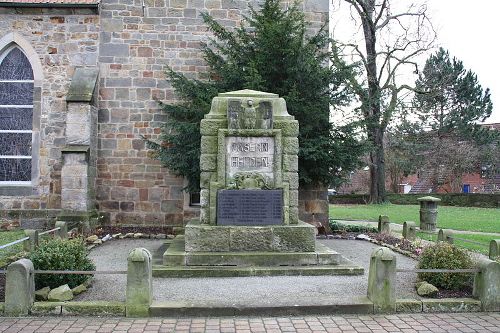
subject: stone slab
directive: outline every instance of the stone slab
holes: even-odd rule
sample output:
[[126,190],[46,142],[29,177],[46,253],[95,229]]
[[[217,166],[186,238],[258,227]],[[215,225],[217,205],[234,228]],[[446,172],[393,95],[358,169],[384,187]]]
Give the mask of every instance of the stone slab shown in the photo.
[[445,299],[423,299],[422,302],[423,308],[423,312],[433,313],[440,312],[481,312],[481,302],[475,299],[469,298],[447,298]]
[[223,307],[211,304],[194,304],[187,302],[161,302],[157,301],[152,304],[150,308],[150,316],[155,317],[165,317],[202,316],[206,317],[225,316],[289,316],[308,315],[312,314],[317,315],[346,314],[373,314],[373,305],[367,298],[360,298],[358,299],[353,299],[352,302],[343,304],[296,304],[272,306],[261,304],[241,306],[236,306]]
[[364,274],[364,270],[361,266],[340,264],[338,265],[321,265],[299,266],[288,266],[260,267],[256,266],[252,267],[220,266],[175,266],[153,265],[153,277],[166,278],[189,278],[212,277],[241,277],[264,276],[311,276],[334,275],[344,275],[348,276]]
[[313,252],[256,252],[193,252],[185,252],[184,241],[184,237],[178,235],[165,252],[163,256],[163,264],[166,266],[234,266],[242,267],[251,266],[293,266],[316,265],[336,265],[340,263],[341,257],[339,253],[319,243],[317,245],[317,250]]
[[397,299],[396,302],[396,312],[401,313],[418,313],[423,311],[422,306],[422,302],[421,300],[413,299]]
[[[200,224],[198,220],[193,220],[185,226],[185,250],[188,252],[224,252],[247,251],[297,252],[314,252],[316,248],[315,231],[313,226],[302,222],[292,225],[253,226],[255,227],[243,226],[219,226]],[[269,239],[271,239],[271,244],[268,243]]]

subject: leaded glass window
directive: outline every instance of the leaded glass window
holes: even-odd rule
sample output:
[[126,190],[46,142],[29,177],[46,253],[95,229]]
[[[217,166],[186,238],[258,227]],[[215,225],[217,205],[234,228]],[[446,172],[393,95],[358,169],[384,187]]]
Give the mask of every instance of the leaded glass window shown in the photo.
[[34,84],[33,71],[30,62],[22,50],[15,46],[8,49],[4,53],[0,55],[0,183],[7,184],[23,184],[31,182],[32,146],[33,96]]

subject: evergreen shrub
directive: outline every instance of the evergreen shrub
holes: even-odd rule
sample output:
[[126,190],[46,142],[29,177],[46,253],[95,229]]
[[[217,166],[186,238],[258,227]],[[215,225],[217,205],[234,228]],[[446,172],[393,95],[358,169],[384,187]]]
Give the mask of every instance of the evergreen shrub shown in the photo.
[[[41,243],[39,247],[30,253],[29,259],[32,261],[36,270],[69,270],[88,271],[95,270],[95,265],[88,256],[88,252],[82,239],[63,240],[59,239],[50,239]],[[90,275],[62,274],[35,274],[35,284],[37,289],[45,287],[56,288],[67,283],[71,289],[81,284],[91,277]]]
[[[418,264],[418,268],[423,269],[469,269],[473,267],[473,263],[467,251],[457,247],[452,244],[444,242],[438,242],[425,248],[422,253]],[[469,273],[419,273],[418,276],[420,280],[429,282],[438,288],[450,290],[460,290],[466,287],[470,287],[472,284],[473,275]]]

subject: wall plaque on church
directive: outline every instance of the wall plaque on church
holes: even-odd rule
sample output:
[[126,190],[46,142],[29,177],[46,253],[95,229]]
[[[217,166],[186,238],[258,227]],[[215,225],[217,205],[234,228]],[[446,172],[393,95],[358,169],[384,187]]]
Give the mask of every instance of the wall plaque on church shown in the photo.
[[282,224],[283,218],[282,214],[283,208],[283,194],[282,190],[219,190],[217,194],[217,225],[246,225],[250,226],[261,225],[275,225]]

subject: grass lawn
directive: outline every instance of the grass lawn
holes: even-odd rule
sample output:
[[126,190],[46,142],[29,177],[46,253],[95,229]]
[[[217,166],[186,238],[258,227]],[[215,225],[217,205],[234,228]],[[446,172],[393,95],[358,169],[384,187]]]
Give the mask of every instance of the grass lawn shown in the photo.
[[[443,228],[470,231],[493,232],[500,233],[500,209],[496,208],[476,208],[468,207],[438,206],[437,228]],[[405,221],[415,221],[418,225],[419,217],[419,205],[403,205],[383,204],[381,205],[330,205],[330,218],[338,219],[357,220],[378,221],[378,215],[388,215],[391,222],[402,224]]]
[[[0,249],[0,267],[6,266],[6,259],[11,256],[23,250],[23,244],[19,243],[8,247],[4,249]],[[0,231],[0,245],[3,245],[24,237],[25,237],[24,230],[17,230],[15,231]]]
[[[476,244],[456,239],[454,239],[454,244],[472,251],[479,252],[488,255],[489,249],[489,242],[493,239],[492,236],[482,235],[458,234],[453,236],[458,238],[465,239],[484,244],[483,246]],[[432,235],[418,232],[417,237],[427,240],[436,241],[437,239],[437,235]]]

